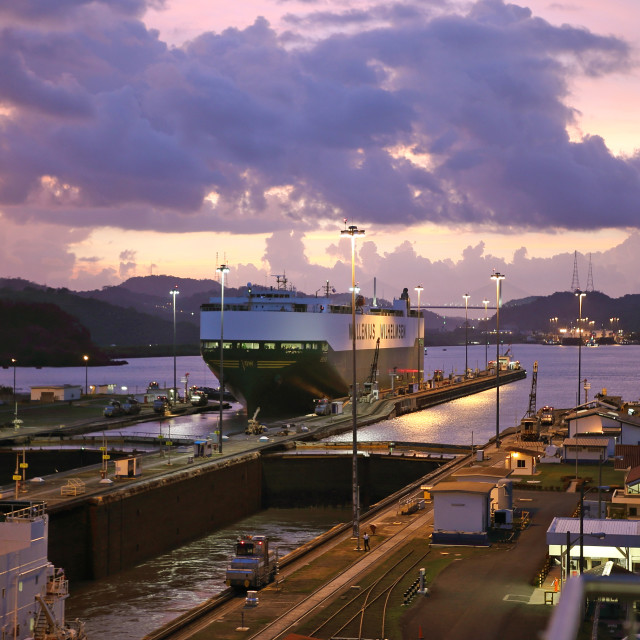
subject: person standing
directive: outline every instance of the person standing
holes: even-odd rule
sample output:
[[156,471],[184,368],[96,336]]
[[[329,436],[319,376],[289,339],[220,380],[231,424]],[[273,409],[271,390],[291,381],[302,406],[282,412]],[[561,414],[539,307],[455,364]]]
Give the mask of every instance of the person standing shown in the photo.
[[369,541],[369,537],[368,533],[365,532],[363,536],[364,546],[364,551],[368,551],[370,550]]

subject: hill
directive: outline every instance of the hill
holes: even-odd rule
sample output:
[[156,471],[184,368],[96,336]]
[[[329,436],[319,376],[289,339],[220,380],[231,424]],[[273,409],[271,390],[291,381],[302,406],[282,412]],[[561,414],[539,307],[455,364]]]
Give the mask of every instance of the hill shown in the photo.
[[[0,291],[0,301],[20,302],[26,304],[45,304],[54,305],[86,329],[92,342],[100,347],[139,345],[169,345],[173,343],[173,318],[166,313],[154,315],[138,311],[134,308],[111,304],[94,298],[81,296],[66,289],[57,289],[29,286],[19,289],[9,286],[1,286]],[[176,344],[197,346],[199,342],[198,318],[181,312],[176,325]]]
[[106,354],[92,343],[88,330],[73,317],[53,304],[5,300],[0,300],[0,362],[6,366],[14,357],[20,366],[78,366],[83,363],[83,356],[87,355],[92,365],[108,364],[110,360]]

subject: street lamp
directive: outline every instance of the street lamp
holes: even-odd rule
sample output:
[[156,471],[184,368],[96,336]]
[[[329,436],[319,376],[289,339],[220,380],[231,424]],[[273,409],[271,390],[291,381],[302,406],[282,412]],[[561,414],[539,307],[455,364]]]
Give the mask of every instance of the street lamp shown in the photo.
[[463,295],[465,302],[465,372],[464,377],[467,378],[468,372],[468,307],[469,293]]
[[89,356],[84,354],[83,359],[85,363],[85,395],[88,395],[88,364]]
[[501,283],[506,277],[498,272],[494,272],[491,277],[496,283],[496,446],[500,448],[500,440],[499,436],[500,432],[499,409],[499,386],[500,382],[499,378],[500,366],[499,355],[500,333],[499,314],[501,302]]
[[352,336],[352,495],[353,517],[353,528],[352,535],[357,541],[357,550],[360,551],[359,510],[358,483],[357,462],[357,418],[356,395],[356,335],[355,302],[355,239],[365,235],[365,231],[353,225],[340,231],[342,236],[350,236],[351,240],[352,294],[352,326],[351,330]]
[[18,405],[16,393],[16,358],[11,358],[13,369],[13,389],[14,411],[14,429],[18,429]]
[[581,377],[581,358],[582,336],[582,303],[583,299],[587,294],[576,289],[575,294],[579,301],[579,323],[578,332],[579,340],[578,345],[579,349],[578,358],[578,380],[577,401],[576,406],[580,405]]
[[421,368],[420,364],[424,359],[424,350],[420,347],[422,347],[422,342],[420,338],[420,320],[421,316],[420,301],[420,297],[421,293],[424,289],[421,284],[417,286],[416,285],[415,289],[418,295],[418,357],[418,387],[419,389],[422,381]]
[[488,369],[488,346],[489,342],[488,321],[488,316],[487,309],[489,302],[489,300],[485,298],[483,301],[485,312],[485,339],[486,337],[485,344],[485,371],[489,370]]
[[219,401],[219,414],[218,437],[218,449],[221,454],[222,452],[222,432],[223,410],[224,382],[223,348],[223,344],[224,310],[224,294],[225,274],[229,273],[230,270],[226,264],[223,264],[216,268],[217,273],[221,273],[221,308],[220,331],[220,344],[219,348],[220,360]]
[[180,294],[176,285],[170,292],[173,299],[173,402],[176,403],[177,401],[177,388],[176,365],[176,295]]

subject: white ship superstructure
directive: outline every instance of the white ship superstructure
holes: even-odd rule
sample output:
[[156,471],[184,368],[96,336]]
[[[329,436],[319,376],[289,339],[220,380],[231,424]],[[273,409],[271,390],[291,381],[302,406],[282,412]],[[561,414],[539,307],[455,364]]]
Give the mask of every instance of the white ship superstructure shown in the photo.
[[14,501],[1,501],[0,506],[0,611],[0,637],[9,640],[80,640],[86,637],[82,623],[76,621],[67,625],[64,615],[65,600],[68,596],[68,583],[62,570],[54,568],[47,558],[48,532],[48,516],[45,512],[45,504],[40,502]]

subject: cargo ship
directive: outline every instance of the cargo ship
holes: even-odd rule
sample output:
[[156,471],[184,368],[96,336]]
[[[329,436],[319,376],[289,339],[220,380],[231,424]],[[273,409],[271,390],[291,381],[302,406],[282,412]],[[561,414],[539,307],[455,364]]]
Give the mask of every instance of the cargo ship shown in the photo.
[[259,407],[263,416],[292,416],[313,411],[313,399],[345,397],[349,395],[353,375],[352,356],[353,330],[356,338],[356,380],[358,391],[363,391],[368,381],[371,387],[392,388],[399,385],[399,378],[406,382],[416,382],[423,362],[423,319],[410,305],[407,289],[388,307],[369,304],[359,295],[356,302],[356,320],[353,328],[351,304],[334,304],[328,283],[314,296],[300,294],[288,285],[286,277],[277,275],[276,287],[255,287],[248,283],[245,295],[225,296],[223,314],[220,297],[215,297],[201,307],[201,354],[212,371],[219,379],[221,320],[223,324],[223,364],[225,385],[246,408],[249,416]]

